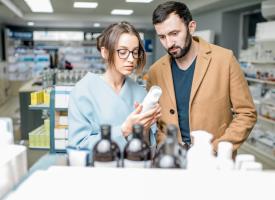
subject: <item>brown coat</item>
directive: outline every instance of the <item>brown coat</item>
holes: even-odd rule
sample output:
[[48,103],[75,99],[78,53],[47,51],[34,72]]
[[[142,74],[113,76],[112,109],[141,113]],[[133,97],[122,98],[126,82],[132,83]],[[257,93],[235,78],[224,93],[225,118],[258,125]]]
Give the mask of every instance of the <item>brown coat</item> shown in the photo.
[[[193,39],[199,41],[199,51],[197,56],[189,104],[189,119],[190,131],[199,130],[205,130],[213,134],[213,143],[214,149],[216,152],[218,141],[229,141],[233,143],[235,154],[238,147],[246,140],[256,121],[257,116],[254,104],[245,78],[239,64],[231,51],[209,43],[200,38],[194,37]],[[169,55],[165,55],[152,65],[148,73],[147,90],[153,85],[158,85],[162,88],[163,93],[160,99],[160,104],[162,108],[162,116],[158,122],[158,128],[157,143],[162,142],[166,136],[164,132],[166,124],[176,124],[179,128],[177,109],[173,84],[171,68],[171,59]],[[180,133],[177,140],[182,141]]]

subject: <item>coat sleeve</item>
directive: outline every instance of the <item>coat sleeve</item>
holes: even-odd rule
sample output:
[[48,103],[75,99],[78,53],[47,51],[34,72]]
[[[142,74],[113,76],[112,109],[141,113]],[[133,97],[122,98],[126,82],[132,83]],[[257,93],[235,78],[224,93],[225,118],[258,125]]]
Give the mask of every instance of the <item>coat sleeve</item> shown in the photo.
[[233,119],[226,129],[224,134],[219,138],[213,141],[214,150],[217,150],[217,144],[221,141],[230,141],[233,145],[233,151],[237,150],[240,146],[246,139],[250,133],[257,119],[257,115],[254,103],[250,93],[248,85],[240,66],[232,52],[230,63],[230,81],[229,88],[232,111],[234,115]]
[[94,145],[100,138],[100,133],[99,135],[100,127],[95,121],[92,115],[93,110],[92,105],[88,104],[88,102],[87,97],[79,95],[77,89],[73,90],[70,96],[69,105],[68,115],[69,125],[69,145],[78,148],[87,148],[91,149]]

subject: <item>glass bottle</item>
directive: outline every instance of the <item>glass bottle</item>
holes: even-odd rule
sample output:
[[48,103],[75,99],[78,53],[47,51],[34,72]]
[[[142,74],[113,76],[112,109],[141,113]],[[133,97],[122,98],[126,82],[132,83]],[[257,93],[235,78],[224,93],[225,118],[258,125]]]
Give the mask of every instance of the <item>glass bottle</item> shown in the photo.
[[95,145],[93,149],[93,153],[92,166],[97,167],[119,167],[119,163],[120,161],[121,155],[119,147],[116,143],[111,140],[111,126],[106,124],[100,126],[101,132],[101,140],[98,141]]
[[176,126],[174,125],[168,125],[167,128],[166,133],[167,131],[167,137],[165,141],[159,149],[154,159],[154,163],[153,166],[157,168],[186,168],[186,149],[184,149],[179,143],[178,145],[177,136],[178,130]]
[[123,165],[124,167],[139,168],[147,168],[151,167],[151,152],[149,147],[147,143],[144,141],[143,136],[143,126],[139,124],[137,124],[132,126],[133,137],[126,145],[124,151],[124,156]]

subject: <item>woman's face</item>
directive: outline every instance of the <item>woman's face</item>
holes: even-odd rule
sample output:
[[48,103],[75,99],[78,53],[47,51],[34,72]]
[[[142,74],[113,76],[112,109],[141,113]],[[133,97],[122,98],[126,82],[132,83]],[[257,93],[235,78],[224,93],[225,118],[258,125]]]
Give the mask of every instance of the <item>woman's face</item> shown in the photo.
[[126,33],[125,33],[120,36],[120,37],[116,46],[114,58],[114,62],[115,66],[114,65],[115,70],[119,72],[121,74],[126,76],[131,74],[134,70],[137,64],[137,62],[139,54],[139,42],[138,38],[134,35]]

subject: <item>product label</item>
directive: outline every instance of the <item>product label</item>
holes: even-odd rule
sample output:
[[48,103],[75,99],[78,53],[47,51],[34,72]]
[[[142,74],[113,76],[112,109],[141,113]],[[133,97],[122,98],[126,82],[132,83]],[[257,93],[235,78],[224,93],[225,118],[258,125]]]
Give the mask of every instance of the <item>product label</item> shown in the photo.
[[117,166],[117,161],[105,162],[101,162],[95,161],[94,163],[94,167],[99,167],[112,168],[116,168]]
[[134,161],[126,159],[124,159],[124,167],[127,168],[149,168],[151,167],[151,163],[150,159],[149,161]]

